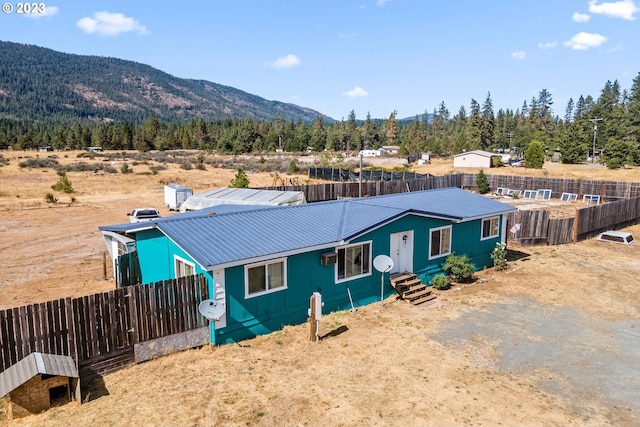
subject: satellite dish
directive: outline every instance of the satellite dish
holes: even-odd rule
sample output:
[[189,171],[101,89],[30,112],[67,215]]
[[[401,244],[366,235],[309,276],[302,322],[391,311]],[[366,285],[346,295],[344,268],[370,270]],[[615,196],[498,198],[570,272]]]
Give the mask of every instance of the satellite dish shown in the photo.
[[394,262],[389,256],[385,255],[379,255],[374,258],[373,262],[374,268],[378,271],[383,273],[391,270],[394,266]]
[[200,314],[209,320],[219,321],[221,317],[225,314],[226,310],[225,303],[222,301],[210,300],[208,299],[201,302],[198,307]]

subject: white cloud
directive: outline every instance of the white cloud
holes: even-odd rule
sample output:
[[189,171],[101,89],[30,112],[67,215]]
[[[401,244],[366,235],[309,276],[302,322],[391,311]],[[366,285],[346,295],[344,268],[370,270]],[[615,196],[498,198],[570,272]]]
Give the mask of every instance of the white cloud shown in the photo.
[[606,37],[599,34],[594,34],[582,32],[576,34],[569,40],[562,43],[573,50],[586,50],[590,48],[597,47],[601,45],[607,41]]
[[301,62],[300,58],[293,54],[289,54],[285,56],[277,58],[275,61],[266,63],[266,65],[277,69],[289,68],[293,67],[298,66]]
[[575,22],[583,23],[589,21],[591,17],[589,14],[584,14],[576,12],[572,15],[572,20]]
[[84,17],[77,21],[76,25],[83,31],[88,34],[97,34],[105,36],[116,36],[122,33],[129,32],[136,32],[140,35],[144,35],[149,34],[146,27],[142,25],[134,18],[125,16],[121,13],[113,13],[104,11],[94,13],[93,17]]
[[382,7],[383,6],[387,3],[393,0],[377,0],[376,2],[376,6]]
[[345,97],[346,96],[350,98],[364,97],[368,96],[368,92],[358,86],[356,86],[351,90],[345,93]]
[[526,55],[526,52],[524,51],[519,51],[515,52],[512,52],[511,54],[511,58],[515,60],[521,60],[525,59]]
[[551,49],[556,47],[557,43],[557,41],[553,41],[551,42],[543,43],[539,43],[538,46],[539,48],[544,49]]
[[33,19],[38,19],[46,17],[50,17],[59,14],[59,8],[56,6],[45,6],[45,9],[43,13],[26,13],[22,16]]
[[616,18],[621,18],[627,20],[634,20],[637,18],[633,15],[640,10],[635,4],[633,0],[623,0],[615,2],[607,2],[598,4],[596,0],[591,0],[589,3],[589,12],[596,14],[602,14]]

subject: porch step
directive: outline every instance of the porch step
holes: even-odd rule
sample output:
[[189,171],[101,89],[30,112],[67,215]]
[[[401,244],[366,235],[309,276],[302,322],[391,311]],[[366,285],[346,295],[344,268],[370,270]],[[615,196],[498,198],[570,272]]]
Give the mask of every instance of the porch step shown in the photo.
[[391,284],[402,299],[414,305],[418,305],[436,299],[437,295],[432,288],[427,286],[413,273],[408,273],[397,273],[390,278]]

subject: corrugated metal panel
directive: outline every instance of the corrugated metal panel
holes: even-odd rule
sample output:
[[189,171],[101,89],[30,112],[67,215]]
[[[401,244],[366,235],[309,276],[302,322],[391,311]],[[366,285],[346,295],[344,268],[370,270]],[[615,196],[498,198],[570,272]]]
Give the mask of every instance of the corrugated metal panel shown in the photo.
[[511,206],[458,188],[446,188],[410,193],[402,193],[362,199],[362,203],[369,203],[379,205],[400,207],[413,212],[464,221],[468,219],[498,214],[517,210]]
[[197,210],[219,205],[224,204],[240,204],[263,205],[294,205],[306,203],[303,191],[288,191],[266,190],[239,188],[217,188],[205,192],[192,195],[183,203],[184,210]]
[[52,375],[72,377],[77,378],[79,375],[74,360],[69,356],[50,354],[38,353],[34,353],[36,357],[40,357],[44,365],[44,372],[40,371],[39,373]]
[[[210,214],[184,214],[153,221],[153,226],[159,229],[203,266],[207,267],[276,254],[340,242],[404,215],[412,213],[461,221],[514,211],[514,207],[456,188],[449,188],[365,198],[347,199],[285,207],[267,207],[255,210]],[[131,230],[135,224],[120,226],[99,227],[101,230],[114,231]]]
[[29,355],[7,369],[0,373],[0,397],[3,397],[38,374],[43,374],[72,377],[77,378],[79,377],[74,360],[69,356],[46,354],[35,352]]

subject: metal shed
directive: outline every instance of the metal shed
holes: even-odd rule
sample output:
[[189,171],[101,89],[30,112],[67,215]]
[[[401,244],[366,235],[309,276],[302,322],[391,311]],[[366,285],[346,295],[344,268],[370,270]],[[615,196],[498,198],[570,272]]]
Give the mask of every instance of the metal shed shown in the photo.
[[223,204],[277,206],[289,206],[303,204],[307,202],[303,191],[287,191],[267,190],[240,188],[217,188],[208,191],[190,196],[180,207],[180,211],[197,210]]
[[81,403],[81,396],[79,375],[74,360],[69,356],[56,355],[34,352],[7,369],[0,373],[0,398],[4,400],[9,413],[9,418],[18,418],[44,411],[57,404],[69,402],[74,399]]

